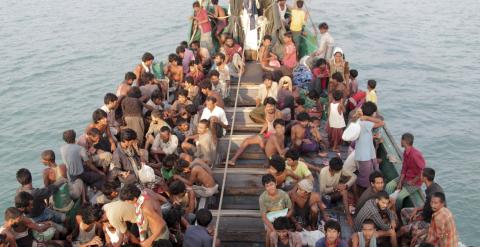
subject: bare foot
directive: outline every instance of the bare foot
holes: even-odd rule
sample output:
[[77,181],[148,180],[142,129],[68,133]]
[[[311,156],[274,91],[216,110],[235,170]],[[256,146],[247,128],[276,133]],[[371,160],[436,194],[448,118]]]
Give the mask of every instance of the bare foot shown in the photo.
[[318,155],[322,158],[326,158],[328,156],[328,152],[319,152]]
[[236,160],[229,160],[227,163],[228,166],[235,166],[235,164]]

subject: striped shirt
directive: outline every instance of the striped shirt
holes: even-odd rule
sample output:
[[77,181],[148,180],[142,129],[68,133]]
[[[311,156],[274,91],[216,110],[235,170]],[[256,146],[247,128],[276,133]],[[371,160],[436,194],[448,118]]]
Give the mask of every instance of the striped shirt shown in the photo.
[[451,212],[448,208],[443,207],[433,214],[430,226],[428,232],[427,242],[435,245],[433,246],[444,247],[458,247],[458,238],[454,218]]
[[[375,198],[367,201],[357,214],[355,218],[354,225],[354,230],[359,233],[362,229],[362,225],[365,220],[369,219],[373,220],[378,230],[382,230],[386,231],[391,229],[390,223],[385,223],[385,222],[377,205]],[[388,214],[389,222],[390,222],[396,219],[394,213],[388,209],[384,210]]]

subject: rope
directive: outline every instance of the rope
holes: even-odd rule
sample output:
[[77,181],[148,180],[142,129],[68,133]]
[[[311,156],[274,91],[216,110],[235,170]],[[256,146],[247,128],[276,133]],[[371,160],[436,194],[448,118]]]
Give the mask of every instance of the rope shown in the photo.
[[[221,189],[219,204],[217,212],[217,216],[215,226],[213,242],[212,247],[215,247],[217,236],[218,238],[218,231],[221,215],[222,209],[223,199],[225,188],[226,180],[228,169],[228,162],[230,158],[230,152],[232,143],[232,139],[235,123],[235,119],[237,111],[237,105],[239,96],[239,92],[242,78],[243,74],[245,71],[245,65],[244,63],[243,72],[239,76],[236,93],[235,101],[234,106],[234,110],[232,118],[232,125],[231,125],[229,141],[226,158],[222,184]],[[244,60],[245,53],[245,49],[243,49],[242,53],[242,57]]]
[[310,11],[306,3],[304,1],[304,5],[307,11],[307,13],[309,17],[309,19],[312,25],[314,33],[315,33],[315,38],[317,41],[318,43],[318,31],[312,18],[312,14],[311,16]]

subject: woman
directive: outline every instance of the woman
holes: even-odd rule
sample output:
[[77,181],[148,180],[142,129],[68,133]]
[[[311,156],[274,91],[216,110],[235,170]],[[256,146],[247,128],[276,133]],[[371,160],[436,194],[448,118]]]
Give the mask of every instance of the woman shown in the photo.
[[334,50],[332,59],[329,62],[330,75],[330,79],[333,77],[331,76],[337,72],[338,72],[342,74],[345,83],[348,83],[349,79],[349,63],[345,60],[343,50],[338,47]]
[[285,117],[289,116],[291,118],[289,119],[284,118],[287,120],[294,119],[294,118],[293,114],[295,105],[294,104],[293,87],[291,78],[288,76],[283,76],[279,81],[279,88],[277,96],[277,106],[279,110],[281,110]]

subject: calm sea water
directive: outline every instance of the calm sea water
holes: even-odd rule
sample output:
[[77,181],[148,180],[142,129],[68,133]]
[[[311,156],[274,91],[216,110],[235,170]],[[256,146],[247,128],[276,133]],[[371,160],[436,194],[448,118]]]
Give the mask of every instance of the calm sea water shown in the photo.
[[[366,0],[325,1],[307,0],[314,22],[328,21],[337,44],[343,48],[352,68],[359,70],[359,80],[363,88],[367,79],[376,79],[378,84],[379,105],[390,129],[398,140],[401,134],[408,131],[416,136],[415,144],[424,154],[428,164],[437,170],[438,181],[446,190],[448,203],[455,215],[462,241],[479,246],[480,218],[480,179],[478,175],[480,161],[480,112],[478,94],[480,90],[480,36],[478,31],[480,3],[476,0],[453,1],[401,0],[396,1]],[[104,93],[113,91],[125,72],[134,69],[144,51],[151,51],[159,58],[165,58],[186,35],[191,1],[148,1],[144,0],[132,1],[64,1],[2,0],[0,4],[0,74],[4,78],[0,88],[0,170],[0,211],[11,205],[16,186],[15,171],[22,167],[30,168],[34,176],[34,185],[41,187],[39,153],[45,149],[58,150],[62,143],[61,134],[65,129],[72,128],[81,133],[90,120],[91,112],[102,105]]]

